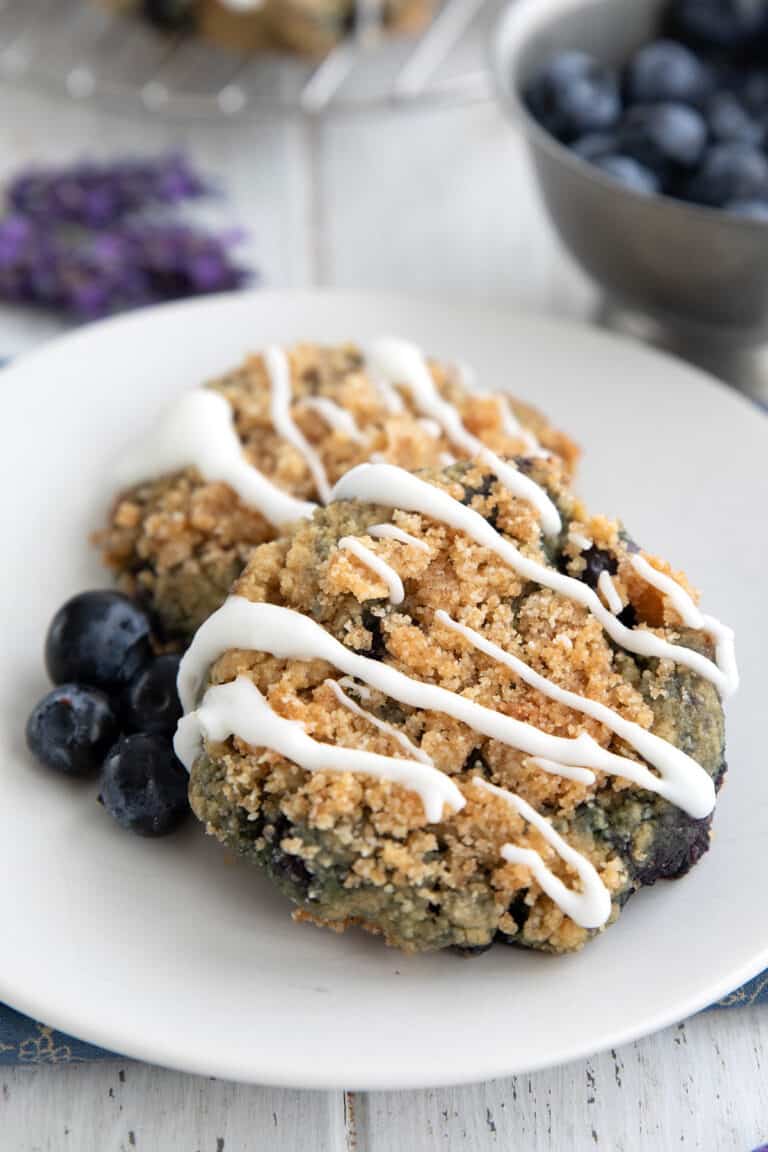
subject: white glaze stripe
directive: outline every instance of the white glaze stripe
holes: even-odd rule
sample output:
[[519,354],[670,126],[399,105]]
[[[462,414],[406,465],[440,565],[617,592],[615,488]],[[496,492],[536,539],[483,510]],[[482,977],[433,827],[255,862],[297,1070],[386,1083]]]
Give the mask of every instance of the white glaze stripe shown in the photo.
[[559,512],[546,492],[512,464],[505,462],[466,429],[456,408],[441,397],[436,387],[423,354],[418,347],[408,342],[394,339],[382,339],[372,343],[367,351],[367,358],[374,372],[392,383],[407,386],[417,409],[438,422],[451,442],[469,455],[484,461],[511,492],[533,504],[539,513],[543,531],[548,535],[555,535],[560,531],[561,523]]
[[303,459],[312,477],[322,502],[329,503],[331,488],[322,461],[295,423],[291,415],[292,387],[289,361],[284,350],[274,344],[264,351],[263,358],[270,382],[270,412],[275,431],[293,446]]
[[607,610],[593,589],[586,584],[524,556],[510,540],[500,534],[475,510],[461,504],[447,493],[392,464],[359,465],[342,477],[333,490],[333,498],[339,500],[359,500],[365,503],[382,504],[405,511],[417,512],[450,526],[493,551],[521,576],[583,605],[595,616],[612,639],[627,650],[642,656],[669,659],[690,669],[715,684],[722,695],[730,695],[738,686],[738,679],[725,647],[723,665],[717,664],[691,649],[671,643],[644,629],[629,629]]
[[[542,457],[549,455],[546,451],[542,450],[540,443],[532,432],[521,425],[515,415],[508,397],[501,394],[494,394],[494,398],[498,402],[502,430],[512,438],[518,438],[522,439],[530,455]],[[454,364],[455,374],[459,383],[465,391],[471,394],[480,396],[489,395],[480,390],[474,370],[470,365],[463,361],[459,361]]]
[[441,427],[436,421],[429,418],[420,418],[418,421],[419,425],[425,433],[425,434],[434,439],[440,438],[442,431]]
[[603,570],[598,577],[598,589],[602,594],[605,601],[609,609],[614,615],[618,615],[623,609],[623,603],[621,599],[610,575],[606,570]]
[[339,703],[354,714],[368,722],[393,739],[413,758],[427,765],[434,766],[432,759],[429,755],[411,742],[405,733],[393,725],[381,720],[372,713],[364,709],[346,694],[338,681],[326,679],[325,684],[331,689]]
[[547,820],[522,798],[474,776],[473,784],[501,798],[535,828],[561,858],[578,876],[582,884],[581,893],[569,888],[547,867],[539,854],[533,850],[505,844],[500,852],[508,862],[527,866],[543,890],[558,907],[577,924],[587,929],[596,929],[605,925],[611,913],[611,896],[593,865],[562,838]]
[[735,652],[735,638],[733,630],[714,617],[701,612],[687,592],[673,579],[652,566],[642,555],[634,554],[631,560],[633,567],[644,580],[659,590],[668,598],[686,626],[706,632],[715,641],[717,660],[731,686],[731,691],[735,691],[739,683],[739,675]]
[[330,428],[357,442],[363,442],[363,437],[352,414],[329,398],[321,396],[305,397],[301,402],[304,407],[317,412]]
[[232,682],[209,688],[200,707],[181,719],[174,742],[176,754],[189,770],[200,752],[203,739],[218,743],[234,736],[254,747],[271,749],[309,771],[349,772],[362,773],[397,783],[420,795],[428,822],[440,822],[445,806],[452,812],[460,811],[466,802],[461,792],[448,776],[434,768],[413,759],[402,759],[316,741],[307,734],[302,723],[279,716],[249,678],[241,676]]
[[569,539],[578,548],[582,551],[588,551],[593,545],[592,541],[582,534],[574,530],[569,530]]
[[691,814],[707,815],[714,808],[715,794],[712,780],[698,763],[667,741],[621,716],[606,705],[560,687],[535,671],[517,657],[501,648],[474,630],[454,620],[442,610],[438,610],[435,618],[465,638],[473,647],[490,658],[508,667],[526,683],[549,698],[596,720],[624,741],[658,770],[661,779],[651,773],[643,763],[627,761],[622,775],[643,787],[656,792]]
[[388,411],[393,414],[398,414],[404,411],[405,405],[401,396],[385,376],[372,370],[370,363],[366,367],[369,380],[378,393]]
[[369,700],[372,695],[371,690],[365,685],[356,681],[352,676],[343,676],[336,682],[344,688],[350,689],[356,693],[362,700]]
[[560,764],[547,760],[541,757],[528,757],[524,764],[538,768],[546,773],[559,776],[587,785],[593,785],[596,780],[595,774],[588,769]]
[[503,431],[512,438],[521,438],[529,455],[535,457],[545,457],[550,454],[543,449],[534,434],[520,424],[512,409],[508,398],[503,395],[497,395]]
[[[479,704],[447,689],[412,679],[391,666],[351,652],[312,619],[290,609],[231,595],[222,607],[202,624],[181,662],[178,678],[179,695],[185,712],[192,711],[209,667],[229,648],[267,652],[281,660],[322,660],[408,706],[449,715],[479,732],[528,754],[570,766],[584,767],[633,780],[652,791],[671,791],[675,783],[656,778],[643,764],[607,751],[584,731],[575,738],[552,736],[529,724]],[[681,753],[676,752],[673,768],[681,757],[687,766],[677,770],[688,775],[690,790],[681,797],[680,806],[696,819],[708,815],[714,806],[715,794],[711,781],[701,769]],[[647,745],[655,754],[656,746],[653,741]]]
[[401,543],[415,547],[425,552],[430,552],[428,544],[424,541],[419,539],[396,526],[396,525],[384,523],[371,526],[367,528],[367,534],[374,538],[378,538],[393,539]]
[[405,593],[401,579],[395,570],[380,557],[355,537],[343,537],[338,542],[338,548],[347,551],[356,557],[362,564],[368,568],[386,584],[390,602],[396,605],[402,603]]
[[116,468],[118,483],[126,487],[189,467],[195,467],[205,481],[227,483],[245,504],[258,510],[272,524],[278,527],[286,523],[311,516],[316,507],[314,503],[297,499],[277,487],[246,460],[235,426],[231,405],[223,395],[211,389],[201,388],[186,392],[157,419],[149,432],[119,459]]
[[246,13],[258,10],[264,5],[265,0],[218,0],[223,6],[233,11],[240,13]]

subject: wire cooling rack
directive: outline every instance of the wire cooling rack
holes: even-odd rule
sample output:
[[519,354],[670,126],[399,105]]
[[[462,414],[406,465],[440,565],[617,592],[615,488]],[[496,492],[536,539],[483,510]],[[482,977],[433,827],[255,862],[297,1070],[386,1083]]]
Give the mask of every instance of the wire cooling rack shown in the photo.
[[159,115],[199,118],[297,114],[313,116],[487,100],[491,90],[485,59],[488,32],[504,0],[444,0],[430,26],[417,38],[389,38],[374,19],[357,20],[358,30],[320,62],[310,63],[292,56],[267,53],[244,56],[190,36],[175,36],[157,32],[135,17],[110,12],[85,0],[0,0],[0,82],[46,89],[59,97]]

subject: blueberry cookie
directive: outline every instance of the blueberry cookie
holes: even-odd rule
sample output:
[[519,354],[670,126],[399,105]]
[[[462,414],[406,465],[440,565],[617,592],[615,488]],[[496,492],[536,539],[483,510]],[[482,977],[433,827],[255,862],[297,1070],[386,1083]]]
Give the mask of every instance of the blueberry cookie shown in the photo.
[[[205,38],[241,52],[249,52],[278,48],[309,56],[322,56],[354,29],[358,7],[355,0],[100,0],[110,7],[137,12],[157,27],[170,32],[193,30]],[[430,20],[434,7],[434,0],[386,0],[376,8],[383,30],[389,34],[404,34],[416,32]]]
[[738,686],[731,631],[701,610],[685,577],[640,550],[618,523],[589,513],[569,490],[561,460],[520,456],[513,462],[464,461],[414,474],[384,463],[359,466],[338,482],[327,505],[253,552],[229,599],[199,630],[180,667],[179,686],[185,713],[176,735],[176,751],[189,769],[191,806],[211,835],[264,870],[296,907],[295,916],[339,931],[357,924],[407,951],[453,948],[471,954],[496,941],[555,952],[571,952],[614,921],[630,895],[644,885],[683,876],[708,849],[712,813],[725,770],[722,698]]
[[503,395],[472,391],[466,373],[427,359],[415,347],[401,341],[381,340],[362,353],[356,346],[271,348],[223,378],[185,395],[149,430],[142,443],[118,463],[123,482],[106,530],[98,537],[107,564],[116,572],[121,589],[150,606],[168,636],[185,639],[221,604],[255,546],[273,539],[284,525],[311,514],[317,501],[326,502],[333,484],[349,469],[366,460],[385,460],[411,469],[442,466],[455,458],[485,452],[492,461],[503,455],[556,453],[571,471],[578,453],[569,438],[553,429],[536,411]]

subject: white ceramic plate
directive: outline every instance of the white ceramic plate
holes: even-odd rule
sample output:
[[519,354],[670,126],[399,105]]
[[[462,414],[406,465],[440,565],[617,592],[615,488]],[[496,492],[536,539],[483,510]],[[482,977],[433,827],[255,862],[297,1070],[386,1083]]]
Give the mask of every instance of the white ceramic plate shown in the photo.
[[[253,294],[148,311],[79,331],[20,361],[1,375],[3,414],[0,504],[5,543],[0,582],[4,674],[0,697],[0,998],[47,1023],[128,1055],[200,1073],[254,1082],[311,1087],[413,1087],[484,1079],[561,1062],[630,1040],[690,1014],[768,966],[768,850],[768,774],[765,770],[765,589],[768,424],[753,407],[688,367],[631,344],[553,320],[398,299],[360,296]],[[227,367],[268,340],[365,338],[386,332],[407,335],[443,355],[468,359],[490,387],[509,388],[549,410],[586,448],[581,487],[595,508],[623,516],[637,539],[687,569],[705,590],[705,605],[737,627],[744,686],[729,710],[729,779],[718,808],[715,849],[687,879],[644,892],[632,901],[621,923],[576,956],[560,959],[499,947],[471,962],[449,955],[406,957],[357,932],[339,936],[291,923],[288,906],[256,871],[234,862],[193,823],[180,835],[150,843],[120,831],[94,802],[95,787],[57,778],[31,765],[22,741],[26,713],[45,686],[40,647],[49,616],[69,594],[105,581],[86,539],[109,502],[111,461],[123,441],[144,428],[168,397]]]

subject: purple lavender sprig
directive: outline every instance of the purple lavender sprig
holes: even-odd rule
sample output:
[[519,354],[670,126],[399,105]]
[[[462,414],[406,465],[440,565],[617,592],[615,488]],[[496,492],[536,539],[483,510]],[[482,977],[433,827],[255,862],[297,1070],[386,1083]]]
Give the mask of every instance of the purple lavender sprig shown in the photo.
[[[208,188],[182,157],[174,156],[146,162],[121,163],[97,168],[84,165],[54,174],[26,173],[14,180],[9,196],[13,210],[0,221],[0,299],[53,309],[84,321],[150,303],[240,288],[252,278],[249,272],[237,263],[232,251],[243,235],[237,232],[211,233],[170,216],[167,210],[184,200],[204,195]],[[166,209],[161,217],[147,214],[146,208],[162,203]]]
[[47,224],[71,223],[92,229],[108,228],[131,214],[160,206],[175,206],[184,201],[210,195],[213,189],[192,169],[184,155],[173,153],[148,160],[115,162],[110,164],[81,163],[70,167],[24,171],[13,180],[7,192],[9,206],[17,212]]
[[0,297],[10,301],[43,306],[87,321],[132,307],[240,288],[249,280],[249,273],[235,262],[229,249],[239,238],[235,233],[217,237],[185,225],[147,222],[130,222],[96,234],[63,233],[17,215],[0,220]]

